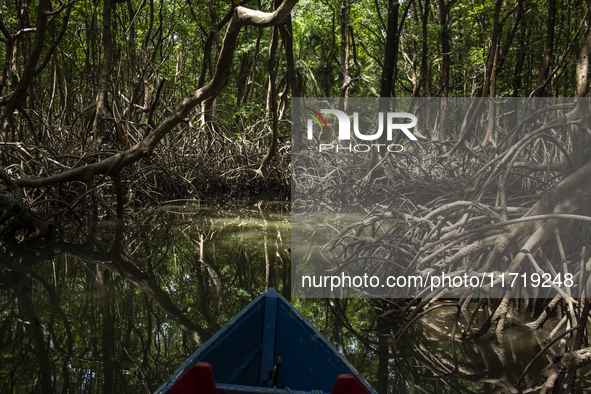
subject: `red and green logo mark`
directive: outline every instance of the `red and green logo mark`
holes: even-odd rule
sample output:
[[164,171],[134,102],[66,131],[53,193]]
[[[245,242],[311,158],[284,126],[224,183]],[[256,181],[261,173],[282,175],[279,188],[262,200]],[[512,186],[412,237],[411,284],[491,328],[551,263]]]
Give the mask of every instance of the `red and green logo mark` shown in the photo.
[[322,130],[322,125],[320,122],[321,119],[327,131],[328,131],[328,127],[326,122],[323,116],[317,111],[308,107],[305,107],[303,108],[313,113],[311,116],[312,116]]

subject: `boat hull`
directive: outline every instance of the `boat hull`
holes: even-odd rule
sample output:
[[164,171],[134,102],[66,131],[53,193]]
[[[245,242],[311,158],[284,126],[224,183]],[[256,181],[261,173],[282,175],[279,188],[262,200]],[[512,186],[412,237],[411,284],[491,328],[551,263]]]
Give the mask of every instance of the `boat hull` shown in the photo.
[[[309,323],[293,306],[273,289],[269,289],[246,307],[187,360],[156,393],[160,394],[168,393],[178,380],[198,362],[204,362],[211,365],[217,389],[222,390],[227,394],[236,393],[276,393],[319,392],[330,393],[339,375],[346,374],[354,377],[369,394],[376,394],[355,369],[314,326]],[[271,387],[273,371],[280,356],[280,367],[276,377],[275,390]],[[270,388],[261,387],[266,385]]]

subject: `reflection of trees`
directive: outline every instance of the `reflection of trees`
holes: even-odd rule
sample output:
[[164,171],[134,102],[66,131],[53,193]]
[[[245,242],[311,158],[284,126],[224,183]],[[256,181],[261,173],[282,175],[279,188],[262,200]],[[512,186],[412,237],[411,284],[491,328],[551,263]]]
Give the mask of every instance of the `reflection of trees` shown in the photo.
[[[263,226],[249,219],[230,216],[224,221],[205,218],[194,212],[190,214],[175,214],[158,211],[139,217],[130,225],[103,224],[98,228],[69,232],[62,240],[24,247],[14,244],[4,244],[0,250],[0,312],[2,317],[0,321],[0,392],[40,389],[45,392],[74,390],[112,392],[116,390],[152,392],[195,350],[195,345],[203,342],[252,299],[250,293],[260,294],[264,287],[265,260],[262,250],[256,244]],[[246,260],[247,251],[253,274],[248,282],[237,267]],[[268,226],[268,239],[276,238],[280,226]],[[250,242],[241,232],[245,228],[251,232],[255,242]],[[251,291],[236,287],[240,282],[244,282]],[[283,265],[275,263],[275,269],[284,269]],[[281,255],[288,246],[281,245]]]
[[[297,205],[300,211],[324,210],[323,204],[344,211],[347,204],[364,208],[368,214],[356,223],[347,225],[325,249],[326,268],[318,264],[316,275],[375,276],[383,286],[353,286],[340,283],[347,295],[399,298],[377,315],[395,319],[396,327],[392,334],[398,339],[438,308],[455,310],[459,323],[463,320],[468,327],[460,331],[458,324],[449,334],[452,341],[494,334],[498,345],[490,348],[488,357],[497,357],[504,367],[512,353],[505,345],[506,329],[511,328],[514,317],[520,315],[540,342],[533,347],[539,349],[564,334],[564,355],[557,359],[550,348],[542,356],[552,363],[544,392],[560,386],[563,379],[570,393],[583,382],[576,371],[591,361],[586,324],[589,319],[589,306],[584,296],[591,289],[589,249],[591,245],[590,189],[591,163],[582,148],[588,121],[589,101],[578,98],[563,101],[498,101],[503,116],[497,119],[500,137],[494,151],[481,147],[489,142],[479,139],[478,145],[464,146],[466,134],[462,132],[460,140],[451,151],[435,153],[436,143],[416,143],[397,155],[385,155],[379,166],[363,172],[353,163],[362,156],[352,154],[312,155],[311,150],[298,153],[301,165],[294,165],[294,179],[300,180]],[[470,122],[493,125],[492,117],[486,117],[485,101],[457,102],[453,103],[456,116],[448,118],[448,125],[472,134],[479,129],[465,126]],[[497,382],[506,391],[517,391],[525,365],[515,377],[509,372]],[[402,284],[384,286],[386,279],[403,279]],[[455,299],[455,305],[438,305],[438,300]],[[485,310],[486,318],[474,320],[480,309]],[[525,355],[528,364],[537,354]],[[461,284],[451,283],[451,278],[463,280]],[[541,331],[544,326],[550,326],[550,332]],[[589,62],[585,49],[581,56]],[[497,296],[501,301],[490,301]]]
[[[0,259],[1,312],[0,331],[0,392],[13,392],[25,386],[51,392],[58,389],[96,391],[152,392],[195,348],[194,338],[205,340],[265,287],[267,268],[273,267],[270,285],[281,289],[288,277],[287,238],[280,221],[274,214],[265,212],[263,221],[249,220],[258,210],[243,210],[239,214],[205,219],[197,212],[173,214],[159,211],[125,226],[105,224],[86,233],[80,230],[59,241],[25,248],[4,243]],[[294,300],[297,306],[344,354],[380,393],[401,392],[439,393],[452,391],[461,393],[530,391],[542,385],[541,371],[560,356],[560,339],[535,362],[519,387],[516,382],[549,336],[557,338],[566,330],[566,318],[555,334],[550,333],[568,313],[568,304],[561,300],[549,303],[547,323],[533,333],[520,322],[528,316],[514,315],[508,321],[502,336],[490,333],[478,339],[469,338],[498,308],[500,301],[483,298],[477,303],[472,301],[467,309],[458,308],[458,303],[433,300],[429,303],[408,305],[405,300],[360,299],[326,300]],[[577,388],[587,386],[586,370],[577,375]],[[418,318],[410,325],[410,314],[415,311]],[[262,241],[267,238],[266,256]],[[449,341],[455,326],[454,341]]]
[[[560,317],[553,317],[546,328],[535,331],[521,322],[527,318],[527,314],[512,317],[500,336],[492,332],[478,338],[461,335],[467,330],[468,334],[476,332],[477,326],[484,323],[501,301],[492,299],[480,305],[472,304],[470,309],[462,311],[457,302],[435,301],[429,306],[430,312],[423,315],[411,325],[399,314],[404,310],[402,300],[371,299],[315,300],[298,300],[298,306],[306,315],[345,355],[368,380],[379,394],[392,393],[437,393],[446,392],[469,393],[496,393],[539,392],[546,383],[546,375],[563,375],[565,385],[570,368],[574,368],[574,363],[583,363],[587,353],[575,352],[577,359],[573,360],[568,352],[563,357],[559,337],[565,330],[552,334]],[[578,371],[573,386],[576,392],[587,389],[591,384],[588,370],[583,368]],[[547,338],[552,336],[558,340],[534,361],[534,357],[548,346]],[[567,336],[569,347],[577,338]],[[467,325],[473,314],[472,329]],[[569,356],[569,361],[560,361]],[[452,334],[456,339],[450,340]]]
[[[453,388],[455,392],[471,393],[477,390],[483,392],[518,392],[517,380],[529,361],[529,355],[538,350],[528,340],[527,328],[523,328],[519,334],[512,337],[506,337],[500,345],[495,336],[478,340],[449,341],[449,334],[455,321],[455,312],[447,313],[442,309],[435,316],[413,328],[411,334],[400,339],[400,343],[392,347],[400,371],[421,386],[423,382],[432,382],[433,386],[425,384],[425,388],[430,392],[438,392],[434,390],[436,381],[441,385]],[[541,382],[540,373],[546,363],[538,363],[528,376],[527,387],[539,386]]]

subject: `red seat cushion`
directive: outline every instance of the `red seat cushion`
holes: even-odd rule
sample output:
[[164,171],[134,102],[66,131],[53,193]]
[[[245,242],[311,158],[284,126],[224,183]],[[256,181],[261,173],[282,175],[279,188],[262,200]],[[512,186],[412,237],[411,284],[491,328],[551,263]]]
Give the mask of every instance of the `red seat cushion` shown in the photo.
[[183,394],[187,393],[204,394],[216,394],[216,390],[212,367],[209,363],[199,362],[183,373],[168,392],[170,394]]
[[367,388],[356,376],[349,374],[342,374],[337,376],[337,377],[331,391],[331,394],[372,394]]

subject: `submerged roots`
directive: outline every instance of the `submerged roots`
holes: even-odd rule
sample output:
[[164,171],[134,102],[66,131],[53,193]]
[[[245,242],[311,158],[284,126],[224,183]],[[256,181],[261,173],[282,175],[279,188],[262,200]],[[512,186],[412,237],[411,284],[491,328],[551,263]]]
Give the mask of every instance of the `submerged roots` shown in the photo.
[[[55,229],[60,227],[62,218],[76,222],[117,217],[127,208],[142,208],[173,200],[240,199],[288,199],[290,194],[290,145],[280,145],[274,158],[258,172],[262,157],[267,153],[269,140],[263,124],[258,135],[254,129],[248,131],[249,139],[243,134],[234,133],[220,121],[201,127],[186,127],[168,135],[155,150],[153,155],[125,167],[119,171],[68,182],[59,182],[47,186],[20,188],[16,183],[21,179],[39,180],[72,169],[84,167],[116,155],[123,146],[109,150],[105,144],[98,150],[88,152],[79,142],[68,139],[71,134],[64,134],[64,141],[58,136],[44,145],[21,143],[5,143],[0,155],[6,164],[0,174],[4,182],[0,186],[0,237],[15,238],[20,241],[41,237],[48,239],[55,236]],[[128,138],[135,134],[129,131]]]
[[[377,319],[391,328],[392,336],[398,340],[422,318],[441,308],[452,308],[456,317],[450,335],[452,341],[474,340],[494,330],[499,346],[496,352],[502,361],[504,356],[503,339],[507,327],[516,324],[527,327],[534,332],[542,350],[532,361],[547,355],[561,355],[550,359],[546,382],[537,389],[544,393],[564,382],[572,393],[576,370],[590,362],[586,324],[589,319],[589,305],[585,298],[591,289],[588,273],[591,269],[591,187],[588,182],[591,177],[591,165],[580,150],[569,153],[571,124],[581,121],[575,109],[540,126],[527,119],[506,135],[506,140],[493,150],[475,148],[459,153],[428,152],[419,146],[409,145],[404,153],[383,157],[378,164],[361,169],[354,156],[341,155],[334,157],[299,154],[294,171],[299,172],[295,207],[302,211],[309,208],[312,195],[336,211],[346,204],[363,209],[367,214],[363,219],[340,230],[338,237],[325,247],[330,272],[365,273],[383,278],[413,277],[432,285],[435,277],[445,283],[443,278],[474,278],[474,284],[457,286],[449,280],[446,285],[398,288],[396,294],[370,293],[371,289],[351,289],[361,296],[372,296]],[[516,375],[502,383],[505,391],[515,393],[525,377]],[[541,334],[541,328],[551,320],[558,325],[548,334]],[[563,340],[562,350],[558,353],[547,344]]]

